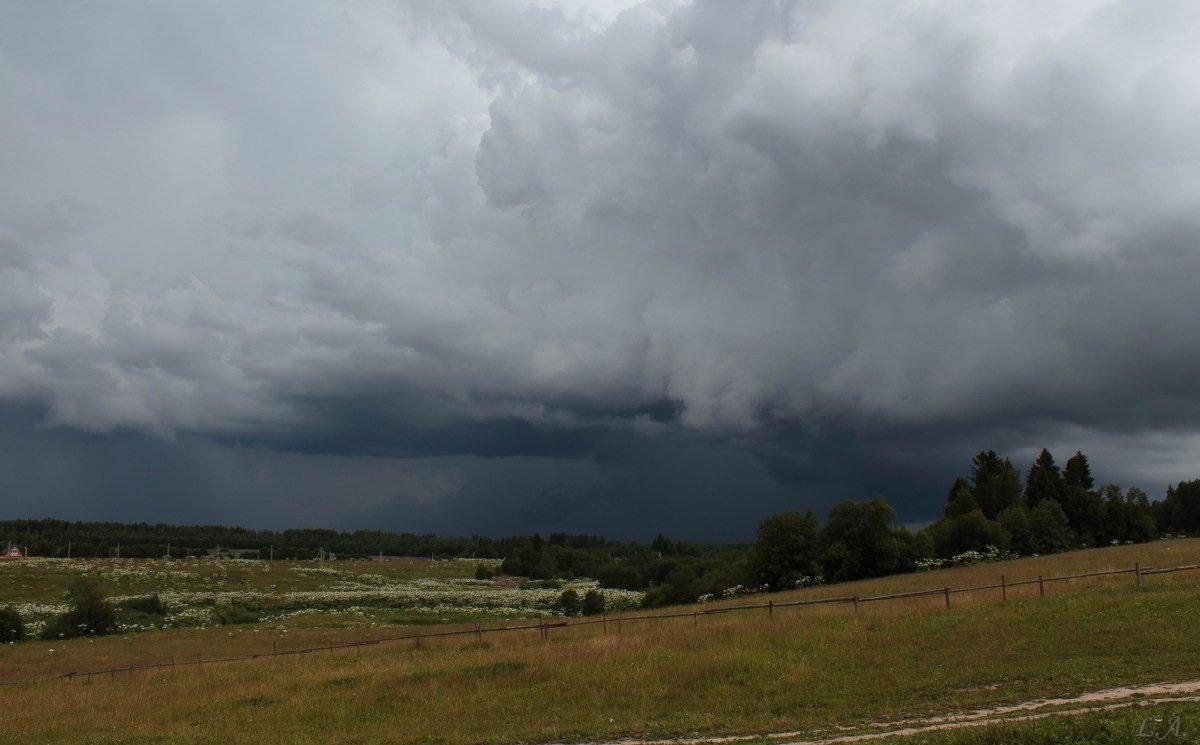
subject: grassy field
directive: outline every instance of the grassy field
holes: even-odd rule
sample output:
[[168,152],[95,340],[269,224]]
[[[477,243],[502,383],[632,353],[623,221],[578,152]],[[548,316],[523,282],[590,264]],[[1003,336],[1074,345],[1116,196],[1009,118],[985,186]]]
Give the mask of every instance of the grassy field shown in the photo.
[[[468,560],[431,561],[426,559],[378,562],[279,562],[196,559],[170,561],[131,559],[30,559],[0,562],[0,604],[14,604],[36,633],[48,619],[64,611],[63,594],[70,579],[82,575],[94,578],[115,603],[156,593],[172,611],[156,628],[202,628],[231,622],[268,624],[275,630],[311,627],[381,627],[504,618],[557,616],[556,604],[562,589],[558,583],[535,583],[517,587],[500,582],[474,580],[474,572],[479,562]],[[613,610],[636,607],[642,593],[612,592],[606,593]],[[145,630],[145,619],[126,621],[122,631]],[[582,592],[595,583],[566,583]]]
[[[935,715],[1134,684],[1200,679],[1200,637],[1194,630],[1200,603],[1200,571],[1149,576],[1140,592],[1129,575],[1051,583],[1042,599],[1035,586],[1011,590],[1008,603],[1000,603],[999,590],[955,595],[949,612],[940,596],[868,604],[782,608],[657,621],[609,620],[607,627],[555,628],[546,641],[532,631],[433,640],[392,642],[359,649],[131,673],[1,688],[4,732],[16,741],[123,743],[217,743],[534,742],[807,731]],[[271,623],[167,630],[88,640],[26,642],[0,648],[0,678],[11,679],[141,662],[208,658],[383,636],[398,629],[355,625],[276,628]],[[943,586],[958,587],[1009,580],[1142,565],[1160,567],[1200,563],[1200,540],[1173,540],[894,577],[772,596],[777,600],[855,594],[863,596]],[[1128,742],[1145,713],[1131,710],[916,736],[913,742],[1059,742],[1083,732],[1073,741]],[[26,577],[21,591],[4,581],[5,601],[27,590],[47,602],[54,593]],[[1200,732],[1196,705],[1175,704],[1183,720]],[[288,569],[289,583],[325,581]],[[122,587],[116,576],[117,590],[149,592],[154,586]],[[289,592],[318,590],[289,584]]]

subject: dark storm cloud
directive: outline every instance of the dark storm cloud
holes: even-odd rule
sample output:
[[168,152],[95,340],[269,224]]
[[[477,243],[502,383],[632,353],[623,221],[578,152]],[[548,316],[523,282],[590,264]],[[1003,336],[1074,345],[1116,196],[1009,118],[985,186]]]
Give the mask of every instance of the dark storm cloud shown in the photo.
[[[1194,7],[1185,3],[1086,2],[963,7],[952,3],[763,2],[272,4],[85,11],[68,24],[35,4],[0,9],[0,90],[13,113],[0,124],[0,398],[63,431],[38,447],[99,448],[115,459],[133,457],[136,446],[105,450],[104,437],[152,436],[161,452],[222,454],[190,461],[234,476],[190,481],[247,495],[246,515],[280,514],[278,485],[323,463],[364,488],[324,507],[310,488],[293,513],[345,520],[403,514],[431,525],[607,525],[660,523],[673,514],[699,535],[741,513],[740,530],[776,507],[887,494],[910,521],[932,518],[948,482],[979,448],[1007,449],[1021,466],[1043,445],[1104,453],[1113,479],[1153,485],[1196,475],[1200,324],[1189,302],[1200,267],[1200,157]],[[442,485],[388,492],[386,479]],[[704,509],[682,510],[689,489]]]

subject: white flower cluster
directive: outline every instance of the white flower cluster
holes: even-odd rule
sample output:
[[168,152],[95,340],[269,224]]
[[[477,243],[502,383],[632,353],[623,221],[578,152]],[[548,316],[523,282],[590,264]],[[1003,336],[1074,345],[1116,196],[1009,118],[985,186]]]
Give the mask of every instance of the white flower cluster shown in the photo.
[[1019,554],[1013,551],[1003,550],[989,544],[984,551],[967,551],[946,559],[939,559],[935,558],[919,560],[916,563],[918,570],[926,571],[936,569],[1010,560],[1019,558]]
[[[158,586],[157,594],[169,610],[164,626],[206,627],[219,622],[223,613],[217,609],[239,606],[261,621],[277,621],[305,614],[322,613],[364,616],[383,611],[413,613],[438,617],[461,616],[501,618],[548,617],[559,615],[558,601],[563,591],[571,588],[581,595],[599,586],[594,580],[565,581],[554,586],[510,585],[472,578],[450,579],[397,579],[378,572],[326,567],[292,566],[288,569],[303,576],[329,577],[335,583],[318,590],[225,589],[235,578],[228,576],[229,567],[238,559],[194,559],[184,564],[131,559],[121,560],[94,559],[68,560],[70,573],[98,574],[140,585],[141,593],[112,596],[113,604],[146,597],[145,585]],[[14,606],[29,625],[39,627],[67,610],[66,605],[25,603]],[[604,589],[606,611],[613,612],[639,607],[644,593],[635,591]],[[32,559],[21,563],[63,570],[65,559]],[[120,631],[146,631],[154,625],[122,624]]]

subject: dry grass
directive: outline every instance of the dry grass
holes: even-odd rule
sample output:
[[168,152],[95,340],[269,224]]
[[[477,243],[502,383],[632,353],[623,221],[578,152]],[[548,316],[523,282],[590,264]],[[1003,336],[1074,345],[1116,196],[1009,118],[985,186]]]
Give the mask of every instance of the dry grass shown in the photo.
[[[1002,604],[998,592],[957,595],[948,613],[940,596],[864,605],[856,616],[851,606],[817,606],[646,621],[609,621],[607,637],[602,626],[552,630],[548,643],[531,631],[490,634],[482,645],[470,637],[392,643],[355,650],[122,674],[109,678],[2,688],[5,732],[16,741],[124,743],[333,742],[509,742],[781,731],[925,715],[1125,684],[1200,678],[1200,638],[1193,630],[1200,571],[1148,577],[1146,591],[1138,592],[1130,575],[1049,584],[1045,600],[1032,588]],[[207,657],[270,651],[270,631],[208,629],[56,643],[30,642],[0,649],[0,676],[12,678],[140,661]],[[867,594],[996,582],[1001,572],[1013,579],[1127,567],[1136,561],[1156,567],[1200,562],[1200,540],[1181,540],[1068,554],[804,590],[775,598]],[[362,638],[363,631],[309,629],[290,633],[287,644]]]

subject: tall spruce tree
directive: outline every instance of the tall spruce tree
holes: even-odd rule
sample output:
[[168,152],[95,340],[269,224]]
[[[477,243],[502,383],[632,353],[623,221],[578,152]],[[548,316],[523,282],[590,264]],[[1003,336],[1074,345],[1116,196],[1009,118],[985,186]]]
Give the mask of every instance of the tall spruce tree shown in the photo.
[[970,477],[972,495],[976,503],[987,518],[994,519],[1003,510],[1018,500],[1022,490],[1019,472],[1008,458],[1002,458],[993,450],[979,452],[973,459]]
[[950,519],[962,516],[979,509],[978,505],[966,480],[960,477],[955,480],[948,495],[944,510],[944,517]]
[[1066,462],[1063,474],[1065,482],[1068,487],[1079,487],[1085,490],[1093,490],[1094,482],[1087,457],[1080,451],[1078,451]]
[[1024,498],[1028,507],[1033,510],[1043,501],[1048,499],[1054,501],[1061,507],[1066,498],[1066,484],[1060,471],[1048,449],[1043,449],[1028,472],[1025,485]]
[[1066,463],[1063,474],[1064,486],[1064,499],[1062,505],[1071,526],[1082,543],[1088,545],[1101,545],[1106,542],[1105,519],[1105,507],[1099,494],[1093,491],[1094,482],[1087,457],[1081,451],[1077,451]]

